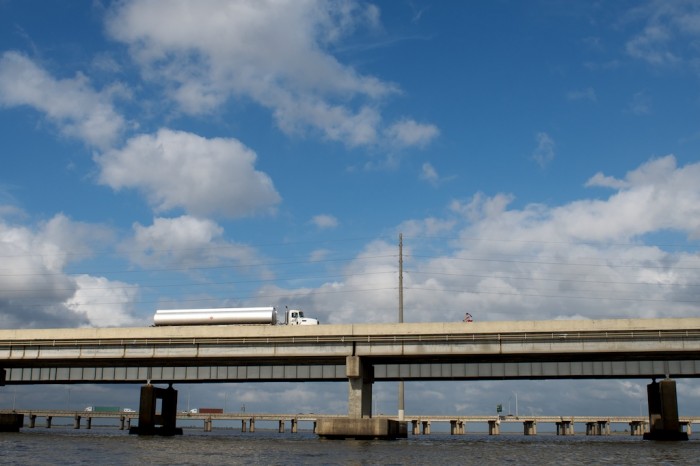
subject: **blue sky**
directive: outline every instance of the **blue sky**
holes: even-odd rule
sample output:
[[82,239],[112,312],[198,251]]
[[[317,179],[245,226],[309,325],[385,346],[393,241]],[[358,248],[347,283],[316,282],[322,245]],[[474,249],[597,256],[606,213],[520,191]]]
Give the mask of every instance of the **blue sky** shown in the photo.
[[[696,316],[700,308],[700,182],[700,7],[694,1],[536,1],[430,2],[426,1],[308,2],[74,2],[0,1],[0,158],[0,324],[3,328],[149,325],[156,308],[267,305],[301,307],[324,323],[391,322],[397,315],[398,234],[404,234],[405,321],[456,321],[469,311],[477,321]],[[484,410],[493,400],[470,402],[475,384],[417,384],[414,392],[429,411]],[[637,412],[642,382],[604,381],[607,403]],[[288,388],[271,385],[252,389],[236,385],[238,399],[277,395]],[[520,397],[521,406],[542,411],[547,390]],[[689,383],[681,392],[686,404],[700,407],[700,389]],[[312,389],[290,389],[318,404]],[[336,401],[323,401],[328,409],[344,402],[344,386]],[[462,403],[448,401],[456,390]]]

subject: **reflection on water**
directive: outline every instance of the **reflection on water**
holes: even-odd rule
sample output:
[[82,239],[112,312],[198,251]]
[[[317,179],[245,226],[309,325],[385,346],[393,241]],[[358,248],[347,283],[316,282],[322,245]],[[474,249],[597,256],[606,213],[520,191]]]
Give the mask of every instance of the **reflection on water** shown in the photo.
[[531,436],[508,434],[489,436],[484,434],[411,436],[407,439],[392,441],[339,441],[323,440],[308,432],[294,434],[271,432],[242,433],[236,430],[216,430],[207,434],[197,429],[187,429],[184,436],[165,438],[132,436],[112,428],[99,428],[88,431],[65,428],[39,429],[25,429],[20,434],[0,434],[1,464],[32,465],[60,464],[65,465],[121,464],[134,465],[156,464],[161,465],[342,464],[409,464],[414,465],[437,464],[614,464],[697,464],[700,458],[700,440],[672,443],[650,442],[623,434],[601,437],[574,436],[560,437],[550,434]]

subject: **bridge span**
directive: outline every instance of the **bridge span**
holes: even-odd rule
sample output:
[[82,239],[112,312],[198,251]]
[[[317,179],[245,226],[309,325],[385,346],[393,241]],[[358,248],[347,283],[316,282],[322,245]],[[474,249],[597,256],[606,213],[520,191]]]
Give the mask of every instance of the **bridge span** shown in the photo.
[[342,325],[296,326],[233,325],[126,328],[38,329],[0,330],[0,382],[10,385],[82,383],[148,383],[279,381],[349,381],[349,417],[372,418],[371,383],[396,380],[559,379],[592,378],[633,378],[656,379],[700,377],[700,318],[675,319],[639,319],[453,323],[354,324]]

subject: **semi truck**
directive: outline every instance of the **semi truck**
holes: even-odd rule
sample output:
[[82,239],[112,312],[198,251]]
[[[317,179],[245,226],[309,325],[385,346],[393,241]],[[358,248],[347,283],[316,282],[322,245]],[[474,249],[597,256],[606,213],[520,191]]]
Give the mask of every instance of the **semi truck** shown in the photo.
[[226,308],[157,310],[154,316],[154,326],[194,325],[315,325],[319,324],[317,319],[305,317],[303,311],[296,309],[286,309],[284,315],[284,321],[278,321],[277,312],[274,307],[246,307],[242,308]]

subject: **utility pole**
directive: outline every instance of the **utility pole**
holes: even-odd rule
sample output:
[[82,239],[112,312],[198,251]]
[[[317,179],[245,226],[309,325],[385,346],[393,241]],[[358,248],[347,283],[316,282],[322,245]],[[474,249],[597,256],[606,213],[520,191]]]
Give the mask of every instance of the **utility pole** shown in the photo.
[[[403,258],[402,249],[403,245],[402,238],[402,233],[399,233],[399,300],[398,319],[399,323],[403,323]],[[404,381],[399,381],[398,394],[398,420],[403,422],[405,413],[404,406]]]

